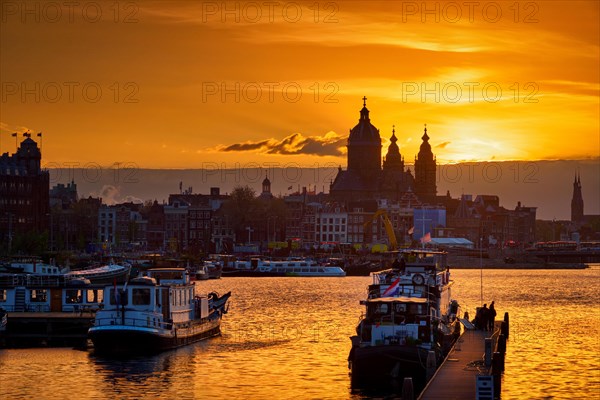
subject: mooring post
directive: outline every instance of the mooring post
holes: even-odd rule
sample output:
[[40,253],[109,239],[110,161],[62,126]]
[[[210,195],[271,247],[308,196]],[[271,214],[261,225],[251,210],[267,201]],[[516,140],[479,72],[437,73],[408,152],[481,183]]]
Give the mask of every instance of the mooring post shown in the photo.
[[506,339],[510,338],[509,337],[509,313],[507,312],[505,312],[504,317],[505,328],[505,332],[501,332],[504,334],[505,334]]
[[485,338],[485,366],[489,368],[492,362],[492,338]]
[[501,391],[501,373],[503,369],[502,362],[503,364],[503,354],[496,351],[493,355],[492,369],[494,393],[494,398],[499,398]]
[[506,338],[504,334],[500,334],[498,338],[497,347],[497,351],[501,353],[501,354],[505,354],[506,352]]
[[414,398],[414,394],[412,378],[410,377],[405,377],[403,382],[402,391],[402,399],[405,400],[413,400]]
[[432,378],[435,373],[436,369],[436,356],[434,351],[429,351],[428,354],[426,362],[426,378],[428,382],[431,378]]

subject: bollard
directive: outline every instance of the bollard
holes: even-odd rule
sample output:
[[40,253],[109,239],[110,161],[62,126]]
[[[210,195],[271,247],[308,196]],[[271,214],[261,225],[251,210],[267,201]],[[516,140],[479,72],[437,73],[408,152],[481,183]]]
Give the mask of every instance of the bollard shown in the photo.
[[413,400],[414,398],[414,394],[412,378],[410,377],[405,377],[403,382],[402,391],[402,399],[405,400]]
[[436,369],[436,356],[434,351],[429,351],[427,356],[426,365],[426,378],[428,382],[431,378],[432,378],[435,373]]
[[494,397],[499,399],[501,391],[501,376],[502,368],[501,364],[503,359],[503,354],[502,356],[499,352],[495,352],[493,356],[492,371],[494,387]]
[[488,367],[491,365],[492,361],[492,338],[485,338],[485,366]]
[[508,340],[509,334],[509,313],[507,312],[505,312],[504,317],[504,321],[506,324],[506,331],[505,335]]
[[506,337],[504,338],[508,338],[508,325],[506,321],[502,321],[501,324],[500,329],[500,333]]
[[497,347],[497,351],[502,354],[505,354],[506,352],[506,338],[504,334],[500,334],[498,338]]

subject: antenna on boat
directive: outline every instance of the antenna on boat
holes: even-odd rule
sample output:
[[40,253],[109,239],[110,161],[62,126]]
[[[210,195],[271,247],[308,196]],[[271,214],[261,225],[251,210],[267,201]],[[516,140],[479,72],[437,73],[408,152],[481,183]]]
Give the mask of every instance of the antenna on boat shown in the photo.
[[480,237],[480,307],[483,303],[483,276],[482,259],[483,237]]

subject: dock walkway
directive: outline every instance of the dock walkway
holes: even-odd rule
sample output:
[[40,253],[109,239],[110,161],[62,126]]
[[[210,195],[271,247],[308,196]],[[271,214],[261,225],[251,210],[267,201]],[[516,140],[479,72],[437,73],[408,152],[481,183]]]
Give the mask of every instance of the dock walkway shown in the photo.
[[494,332],[477,330],[466,330],[461,336],[440,367],[422,392],[418,399],[425,400],[476,399],[476,375],[491,375],[491,367],[486,367],[484,363],[485,343],[485,337],[492,337],[492,349],[495,348],[495,343],[499,333],[499,321],[496,321]]

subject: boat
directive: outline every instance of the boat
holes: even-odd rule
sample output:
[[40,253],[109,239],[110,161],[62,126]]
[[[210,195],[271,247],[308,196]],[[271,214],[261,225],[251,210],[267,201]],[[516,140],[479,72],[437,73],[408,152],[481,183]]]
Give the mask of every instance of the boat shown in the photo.
[[94,285],[86,278],[71,278],[64,274],[53,275],[0,273],[0,299],[2,299],[2,306],[8,313],[25,313],[29,312],[44,313],[60,312],[65,313],[75,313],[85,311],[93,312],[100,308],[102,303],[103,286]]
[[146,271],[144,276],[140,276],[131,280],[121,288],[115,285],[106,287],[104,291],[104,307],[96,313],[94,324],[89,330],[88,334],[93,343],[95,352],[99,354],[119,355],[136,354],[152,354],[186,345],[220,334],[221,316],[227,312],[227,302],[232,292],[227,293],[222,296],[215,295],[197,295],[194,291],[195,287],[185,268],[153,268]]
[[358,386],[382,380],[400,379],[411,376],[416,387],[423,387],[426,381],[427,366],[428,358],[434,357],[435,365],[439,366],[460,335],[459,306],[457,301],[451,299],[451,287],[453,283],[446,262],[446,253],[441,251],[415,250],[405,250],[397,253],[400,261],[393,264],[393,268],[372,274],[372,282],[369,286],[366,300],[360,302],[366,308],[356,329],[357,335],[351,337],[352,345],[348,359],[353,386]]
[[266,260],[258,257],[254,257],[249,260],[241,260],[235,261],[227,267],[223,269],[222,276],[251,277],[279,277],[286,276],[309,277],[346,277],[346,273],[341,267],[318,263],[312,259],[298,258],[293,258],[285,260]]
[[60,275],[66,272],[66,268],[62,270],[54,264],[49,264],[45,263],[40,259],[36,257],[22,257],[10,262],[5,268],[6,272],[11,273],[36,274],[39,275]]
[[205,264],[209,279],[220,279],[222,274],[223,267],[221,262],[219,261],[211,262],[213,261],[205,261]]
[[111,261],[109,264],[80,270],[73,270],[66,273],[68,279],[83,279],[81,278],[89,279],[92,284],[113,284],[114,282],[123,283],[128,279],[131,269],[131,265],[127,263],[120,264],[116,264]]
[[87,332],[94,320],[94,313],[102,307],[103,286],[93,285],[87,278],[67,279],[66,274],[50,275],[1,273],[0,278],[0,303],[5,312],[9,322],[1,336],[0,347],[9,346],[23,347],[34,346],[63,346],[67,345],[82,346],[87,342]]

